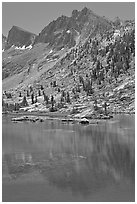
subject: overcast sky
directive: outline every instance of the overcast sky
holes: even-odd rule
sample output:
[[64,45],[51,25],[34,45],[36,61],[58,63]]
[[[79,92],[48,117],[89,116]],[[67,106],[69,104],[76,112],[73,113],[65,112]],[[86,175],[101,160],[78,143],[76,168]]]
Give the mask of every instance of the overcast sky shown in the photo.
[[37,34],[50,22],[58,17],[62,15],[71,16],[72,11],[75,9],[80,10],[86,7],[90,9],[100,16],[105,16],[110,19],[113,19],[118,16],[119,17],[124,20],[127,19],[134,19],[135,17],[135,3],[133,2],[79,2],[38,2],[40,3],[34,2],[5,2],[3,3],[2,4],[2,33],[7,36],[8,32],[11,28],[14,25],[18,26],[36,34]]

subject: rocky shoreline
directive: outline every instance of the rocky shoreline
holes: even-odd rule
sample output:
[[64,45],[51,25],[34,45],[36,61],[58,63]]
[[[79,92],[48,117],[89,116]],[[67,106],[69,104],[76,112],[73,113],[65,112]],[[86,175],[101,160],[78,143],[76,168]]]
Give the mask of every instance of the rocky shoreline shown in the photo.
[[[78,118],[75,118],[71,117],[70,119],[69,117],[63,118],[65,117],[61,118],[57,117],[56,118],[54,117],[35,116],[28,116],[24,115],[24,116],[12,118],[11,121],[14,122],[25,122],[23,121],[30,122],[43,122],[47,120],[55,120],[53,121],[57,120],[63,123],[80,124],[86,125],[91,124],[97,124],[99,123],[99,119],[92,119],[80,118],[82,119]],[[103,118],[106,119],[111,119],[109,118]]]
[[11,117],[11,121],[16,123],[17,122],[25,122],[23,121],[30,122],[43,122],[47,120],[57,120],[63,123],[70,123],[74,124],[77,123],[86,125],[91,124],[97,124],[102,121],[103,123],[103,121],[112,119],[115,115],[124,114],[135,114],[135,112],[131,113],[133,112],[121,112],[115,113],[117,112],[108,115],[98,114],[93,114],[93,115],[89,117],[87,116],[83,117],[79,115],[79,117],[77,117],[77,114],[70,115],[69,113],[65,114],[57,112],[51,113],[52,112],[48,113],[32,112],[31,113],[27,112],[4,112],[1,114],[6,115],[10,115]]

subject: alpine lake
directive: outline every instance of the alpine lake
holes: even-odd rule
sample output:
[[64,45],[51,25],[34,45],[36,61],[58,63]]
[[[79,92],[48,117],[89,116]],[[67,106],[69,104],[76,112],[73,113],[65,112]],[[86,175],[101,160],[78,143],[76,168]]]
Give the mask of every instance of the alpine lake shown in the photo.
[[2,118],[2,198],[3,202],[42,202],[113,202],[128,202],[135,201],[135,115],[124,115],[115,115],[112,119],[101,121],[97,124],[93,124],[85,125],[69,123],[63,123],[58,120],[46,120],[43,122],[21,122],[13,123],[11,120],[12,116],[8,115],[3,115]]

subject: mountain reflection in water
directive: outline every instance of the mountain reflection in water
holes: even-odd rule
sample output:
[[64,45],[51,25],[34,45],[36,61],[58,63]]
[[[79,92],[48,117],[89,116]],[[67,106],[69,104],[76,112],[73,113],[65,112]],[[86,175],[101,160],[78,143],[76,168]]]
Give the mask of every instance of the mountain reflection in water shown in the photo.
[[[47,121],[43,123],[11,123],[10,119],[5,117],[3,120],[3,183],[12,181],[16,182],[24,176],[30,175],[36,172],[45,180],[47,180],[51,186],[55,186],[63,191],[71,191],[75,195],[80,194],[84,196],[88,196],[100,191],[108,186],[115,185],[116,189],[118,184],[128,185],[132,185],[134,189],[135,171],[135,148],[134,144],[135,140],[134,135],[134,119],[131,120],[133,121],[130,125],[131,119],[125,119],[125,123],[119,117],[117,121],[109,121],[96,125],[86,126],[63,124],[58,121]],[[36,179],[35,176],[30,179]]]

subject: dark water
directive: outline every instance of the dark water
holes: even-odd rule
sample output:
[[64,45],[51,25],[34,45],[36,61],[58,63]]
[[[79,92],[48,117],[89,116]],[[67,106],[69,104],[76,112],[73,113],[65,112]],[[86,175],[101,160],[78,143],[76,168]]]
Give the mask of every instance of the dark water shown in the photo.
[[3,116],[2,136],[3,152],[2,156],[3,158],[3,201],[33,201],[50,201],[54,202],[59,201],[75,201],[79,202],[82,201],[103,201],[115,201],[129,202],[135,200],[135,187],[134,183],[135,179],[135,133],[134,116],[116,116],[113,120],[104,122],[100,124],[87,126],[64,124],[58,121],[47,121],[43,123],[31,123],[27,122],[17,123],[12,123],[9,116]]

